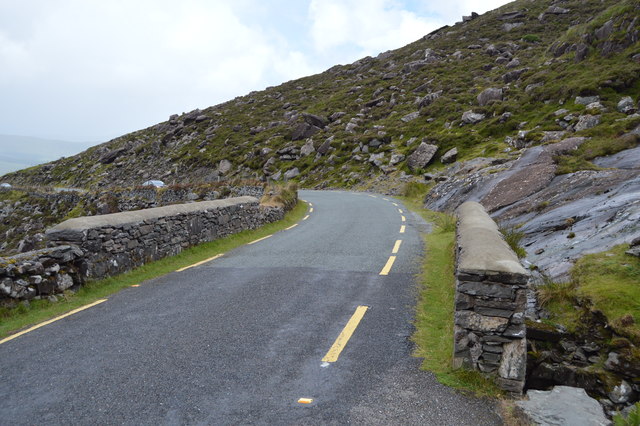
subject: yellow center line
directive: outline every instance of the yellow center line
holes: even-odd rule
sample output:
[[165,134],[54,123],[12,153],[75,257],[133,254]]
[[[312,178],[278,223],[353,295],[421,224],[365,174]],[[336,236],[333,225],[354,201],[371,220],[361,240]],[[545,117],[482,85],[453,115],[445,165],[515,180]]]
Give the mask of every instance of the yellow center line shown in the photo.
[[402,240],[397,240],[392,250],[392,254],[397,254],[399,250],[400,246],[402,242]]
[[297,223],[287,228],[285,228],[285,230],[289,230],[299,225]]
[[379,275],[388,275],[396,259],[396,256],[390,256],[386,264],[383,268]]
[[403,214],[403,210],[402,209],[398,209],[399,213],[402,214]]
[[307,201],[303,199],[300,199],[300,201],[307,203]]
[[132,285],[130,286],[132,287],[140,287],[140,284],[134,284]]
[[303,221],[308,219],[308,218],[311,216],[307,215],[302,219]]
[[404,222],[406,221],[406,219],[404,215],[401,216],[401,221]]
[[312,203],[308,203],[309,207],[313,207],[313,204]]
[[396,203],[391,203],[395,206],[398,207],[398,204]]
[[327,353],[322,359],[323,362],[336,362],[340,354],[348,342],[364,315],[368,308],[367,306],[358,306],[356,310],[332,346]]
[[0,340],[0,344],[5,343],[18,337],[42,327],[82,311],[107,301],[107,299],[100,299],[100,300],[73,310],[67,313],[36,325],[20,332]]
[[208,262],[216,259],[224,255],[224,253],[222,253],[212,257],[196,263],[182,268],[176,270],[176,272],[181,272],[188,269],[201,265]]
[[366,194],[369,196],[373,198],[377,198],[377,196],[369,194]]
[[312,213],[314,210],[315,209],[311,208],[309,209],[309,213]]
[[313,401],[313,399],[311,398],[299,398],[298,403],[307,404],[311,404]]
[[400,229],[399,233],[405,233],[406,226],[404,225],[402,225]]
[[383,200],[387,201],[391,201],[389,199],[385,198],[383,198]]
[[273,236],[273,234],[266,236],[253,241],[247,244],[250,245],[251,245],[264,240]]

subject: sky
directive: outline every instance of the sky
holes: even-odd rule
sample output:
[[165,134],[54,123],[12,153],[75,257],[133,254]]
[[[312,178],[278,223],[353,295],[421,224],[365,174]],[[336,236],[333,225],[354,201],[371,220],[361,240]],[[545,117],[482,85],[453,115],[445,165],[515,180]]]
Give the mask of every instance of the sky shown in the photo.
[[170,115],[208,107],[257,90],[323,71],[337,64],[346,64],[366,56],[401,47],[444,25],[452,24],[473,11],[482,13],[508,3],[503,0],[421,0],[26,0],[0,0],[0,134],[19,135],[70,141],[98,143],[167,120]]

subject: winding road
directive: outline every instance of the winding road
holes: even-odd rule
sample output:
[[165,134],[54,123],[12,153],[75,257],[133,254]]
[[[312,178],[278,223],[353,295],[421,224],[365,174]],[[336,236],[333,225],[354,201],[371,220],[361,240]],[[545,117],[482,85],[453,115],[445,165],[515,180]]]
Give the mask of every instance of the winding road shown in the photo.
[[408,212],[398,201],[378,195],[333,191],[300,191],[300,197],[310,203],[309,214],[295,226],[224,254],[217,259],[149,281],[112,295],[108,300],[0,345],[0,424],[216,424],[275,424],[486,425],[501,424],[491,403],[466,397],[438,383],[432,374],[419,370],[420,360],[411,356],[412,319],[416,293],[415,277],[423,251],[420,232],[429,226]]

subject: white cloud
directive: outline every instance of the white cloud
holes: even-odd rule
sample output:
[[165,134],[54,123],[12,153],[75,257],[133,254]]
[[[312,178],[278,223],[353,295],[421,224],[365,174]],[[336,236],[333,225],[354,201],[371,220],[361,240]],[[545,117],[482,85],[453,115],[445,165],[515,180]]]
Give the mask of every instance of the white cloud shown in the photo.
[[418,16],[414,13],[403,9],[396,2],[389,0],[371,0],[364,3],[357,0],[311,0],[309,7],[309,15],[311,22],[311,35],[315,48],[322,53],[347,45],[356,45],[364,54],[374,54],[388,49],[400,47],[417,39],[436,27],[436,23]]
[[419,5],[420,11],[410,9],[406,0],[274,0],[267,2],[256,0],[40,0],[18,1],[0,0],[0,117],[0,133],[38,136],[51,138],[100,141],[159,122],[171,114],[216,104],[251,91],[324,70],[338,63],[346,63],[412,42],[436,27],[459,20],[461,15],[498,6],[504,1],[412,2]]

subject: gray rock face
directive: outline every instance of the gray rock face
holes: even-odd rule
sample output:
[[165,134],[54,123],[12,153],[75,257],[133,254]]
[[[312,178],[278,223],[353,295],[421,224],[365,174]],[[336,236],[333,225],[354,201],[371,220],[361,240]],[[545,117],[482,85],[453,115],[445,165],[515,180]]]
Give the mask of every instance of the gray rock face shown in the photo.
[[503,97],[503,90],[500,88],[487,88],[480,93],[477,97],[478,104],[481,106],[485,106],[492,101],[502,101]]
[[550,6],[546,11],[545,13],[550,14],[556,15],[560,15],[569,13],[569,10],[567,9],[556,6]]
[[392,154],[389,164],[392,166],[394,166],[403,161],[404,161],[405,157],[405,155],[401,154]]
[[306,113],[303,114],[304,121],[313,126],[315,126],[321,129],[327,126],[328,122],[329,122],[327,118],[321,117],[317,115]]
[[527,392],[528,401],[516,401],[517,406],[537,425],[590,426],[605,426],[610,424],[604,413],[602,408],[596,400],[588,396],[583,389],[564,386],[556,386],[550,391],[543,391],[531,390]]
[[453,148],[446,152],[441,158],[441,162],[444,164],[452,163],[456,161],[458,153],[458,152],[457,148]]
[[306,139],[312,136],[321,131],[321,128],[317,127],[306,122],[304,123],[300,123],[296,126],[292,132],[291,137],[293,141],[299,140]]
[[420,114],[419,111],[415,111],[417,112],[413,112],[402,117],[401,120],[402,121],[406,123],[414,120],[418,118]]
[[462,122],[466,124],[475,124],[485,119],[485,114],[475,113],[471,110],[468,111],[464,112],[462,116]]
[[636,110],[633,99],[628,96],[623,98],[618,102],[617,106],[617,110],[622,113],[629,114],[636,112]]
[[589,129],[594,127],[600,124],[600,116],[595,116],[587,114],[586,115],[580,116],[578,122],[575,126],[575,130],[578,131]]
[[284,176],[285,180],[293,179],[294,178],[298,176],[299,176],[300,173],[298,168],[296,167],[294,168],[289,170],[284,173]]
[[414,152],[410,154],[407,160],[407,164],[410,169],[414,171],[421,169],[427,166],[434,156],[438,148],[436,145],[433,145],[422,142]]
[[384,153],[379,153],[375,154],[371,154],[368,161],[373,164],[377,167],[381,167],[383,165]]
[[418,101],[418,104],[419,108],[423,108],[431,104],[437,99],[440,97],[443,92],[442,90],[434,92],[428,94]]
[[599,102],[601,97],[597,96],[587,96],[581,97],[583,96],[579,96],[574,99],[575,104],[585,105],[585,106],[595,102]]
[[225,159],[224,159],[220,161],[218,166],[218,170],[220,174],[224,174],[228,173],[231,169],[232,167],[232,163],[229,161]]
[[502,77],[503,81],[506,83],[517,81],[521,76],[524,72],[528,71],[527,67],[522,69],[516,70],[515,70],[505,73]]
[[315,152],[314,144],[312,139],[308,139],[305,144],[301,147],[300,151],[300,155],[304,157],[305,156],[309,155],[314,152]]

